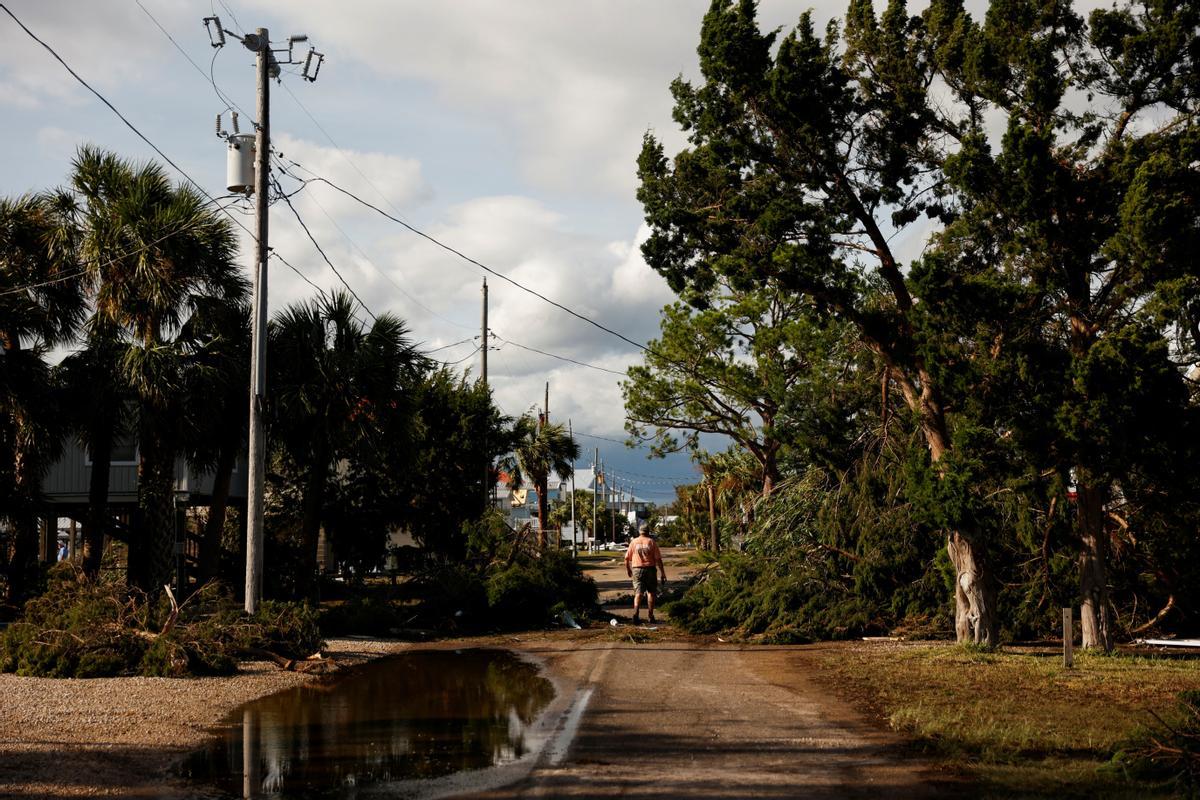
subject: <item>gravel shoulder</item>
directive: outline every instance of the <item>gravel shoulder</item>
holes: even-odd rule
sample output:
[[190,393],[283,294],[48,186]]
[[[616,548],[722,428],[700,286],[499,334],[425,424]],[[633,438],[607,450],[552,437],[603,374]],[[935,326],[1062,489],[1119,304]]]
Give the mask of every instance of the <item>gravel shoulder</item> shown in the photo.
[[[30,678],[0,673],[0,798],[59,798],[89,796],[169,798],[195,797],[194,788],[186,789],[172,774],[174,765],[186,753],[200,746],[227,714],[248,701],[314,680],[314,676],[285,671],[268,662],[247,662],[236,676],[207,678],[120,678],[77,680]],[[409,644],[355,639],[333,639],[324,651],[346,667],[413,647]]]

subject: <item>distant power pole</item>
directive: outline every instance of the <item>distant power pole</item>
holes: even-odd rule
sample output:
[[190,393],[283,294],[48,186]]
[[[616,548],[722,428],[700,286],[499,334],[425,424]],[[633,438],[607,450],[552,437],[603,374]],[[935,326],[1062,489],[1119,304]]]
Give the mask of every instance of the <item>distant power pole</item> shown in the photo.
[[481,380],[486,388],[488,381],[488,289],[485,276],[482,286],[481,341]]
[[[571,514],[572,536],[572,551],[574,556],[578,557],[578,541],[576,520],[575,491],[576,487],[575,482],[575,465],[572,461],[571,484]],[[570,440],[574,445],[572,420],[568,418],[568,428]]]
[[[245,611],[251,615],[258,610],[262,592],[265,444],[262,415],[265,392],[268,273],[269,254],[268,229],[270,138],[269,81],[280,76],[280,63],[271,47],[268,30],[260,27],[254,34],[240,36],[223,28],[217,16],[203,18],[212,47],[224,47],[226,35],[239,39],[246,48],[256,53],[257,95],[257,127],[254,143],[253,182],[241,172],[245,162],[241,155],[242,137],[237,136],[236,113],[234,117],[234,135],[226,137],[230,146],[227,180],[231,191],[252,191],[255,196],[256,230],[256,250],[253,289],[252,341],[249,402],[249,427],[247,527],[245,589]],[[303,65],[302,78],[315,82],[324,56],[310,48]],[[300,64],[292,58],[294,44],[307,41],[307,36],[295,35],[288,38],[287,64]],[[218,114],[217,133],[224,137]]]
[[597,504],[600,487],[602,473],[600,470],[598,447],[594,449],[593,473],[592,490],[593,497],[592,524],[591,528],[593,543],[595,543],[598,531],[597,528]]
[[[481,336],[481,382],[485,392],[488,387],[488,367],[487,363],[488,349],[488,289],[485,276],[482,285]],[[489,511],[491,506],[491,458],[487,451],[487,422],[485,418],[484,437],[484,468],[483,491],[485,503],[484,507],[485,511]]]

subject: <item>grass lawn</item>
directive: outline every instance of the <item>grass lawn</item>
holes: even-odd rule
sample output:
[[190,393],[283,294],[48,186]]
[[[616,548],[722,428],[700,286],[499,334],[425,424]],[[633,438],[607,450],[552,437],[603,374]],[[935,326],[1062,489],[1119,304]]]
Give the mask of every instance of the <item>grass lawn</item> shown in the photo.
[[1061,656],[1049,650],[1010,648],[997,652],[975,652],[948,644],[854,643],[817,652],[825,677],[844,692],[883,716],[892,727],[909,735],[952,768],[976,779],[982,797],[1090,797],[1121,798],[1173,796],[1171,787],[1135,782],[1111,764],[1112,755],[1141,727],[1155,724],[1149,710],[1169,715],[1181,690],[1200,688],[1200,661],[1118,655],[1107,657],[1077,653],[1073,670],[1061,667]]

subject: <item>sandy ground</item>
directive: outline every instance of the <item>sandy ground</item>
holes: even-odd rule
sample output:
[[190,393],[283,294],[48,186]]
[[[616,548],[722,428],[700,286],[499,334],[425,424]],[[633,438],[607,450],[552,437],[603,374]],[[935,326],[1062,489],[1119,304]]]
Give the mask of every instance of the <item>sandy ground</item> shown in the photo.
[[[659,626],[628,625],[630,587],[619,559],[592,566],[607,614],[620,622],[579,631],[534,632],[419,645],[361,640],[330,640],[329,653],[349,664],[415,647],[506,646],[540,662],[559,693],[541,722],[546,744],[516,769],[507,771],[498,789],[496,775],[462,783],[451,794],[491,798],[534,797],[927,797],[960,794],[902,747],[904,742],[837,699],[813,679],[812,648],[739,646],[679,635],[661,617]],[[172,776],[182,755],[197,748],[228,713],[242,703],[313,679],[256,662],[231,678],[54,680],[0,675],[0,797],[37,798],[92,796],[155,798],[197,797],[197,791]],[[688,571],[681,553],[668,551],[667,572],[674,583]]]

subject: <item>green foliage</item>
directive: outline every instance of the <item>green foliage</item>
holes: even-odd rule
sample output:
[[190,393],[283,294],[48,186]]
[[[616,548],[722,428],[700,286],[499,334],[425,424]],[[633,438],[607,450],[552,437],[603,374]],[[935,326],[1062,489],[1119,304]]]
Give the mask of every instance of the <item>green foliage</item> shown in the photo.
[[585,576],[570,552],[561,550],[548,550],[537,558],[521,559],[488,575],[486,587],[490,618],[495,625],[505,628],[517,628],[550,623],[564,609],[585,618],[591,615],[597,601],[597,590],[594,582]]
[[593,615],[597,600],[596,584],[582,570],[569,551],[550,549],[540,552],[513,542],[512,532],[496,518],[472,527],[468,536],[473,545],[470,558],[462,561],[435,560],[414,576],[407,587],[412,598],[419,601],[416,616],[424,625],[471,630],[518,629],[543,626],[551,623],[566,609],[578,618],[587,619]]
[[414,616],[411,611],[376,594],[363,596],[355,596],[344,602],[324,607],[320,615],[320,628],[322,633],[327,636],[362,635],[386,637],[391,635],[407,621]]
[[430,553],[447,558],[463,558],[469,544],[461,534],[465,524],[478,519],[485,510],[485,470],[499,457],[510,451],[515,444],[512,420],[502,415],[492,401],[490,390],[486,385],[443,369],[431,373],[414,387],[416,415],[411,446],[412,467],[398,476],[407,500],[400,509],[400,518],[420,544]]
[[71,564],[63,564],[54,569],[47,593],[27,603],[21,617],[0,634],[0,670],[30,676],[82,678],[127,675],[179,677],[187,675],[230,674],[236,670],[236,660],[252,648],[264,649],[289,658],[303,658],[322,647],[315,611],[304,606],[266,601],[253,617],[247,617],[232,597],[217,584],[210,584],[183,604],[173,619],[167,597],[151,601],[135,590],[131,594],[116,584],[83,580]]
[[670,608],[670,614],[687,630],[698,633],[726,633],[776,642],[803,641],[884,633],[900,626],[929,628],[931,620],[945,620],[947,613],[940,566],[934,556],[940,544],[907,503],[896,501],[904,486],[905,472],[885,467],[876,470],[862,469],[834,483],[823,470],[816,469],[782,482],[770,498],[758,502],[754,509],[754,521],[745,542],[745,553],[724,554]]

